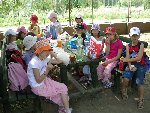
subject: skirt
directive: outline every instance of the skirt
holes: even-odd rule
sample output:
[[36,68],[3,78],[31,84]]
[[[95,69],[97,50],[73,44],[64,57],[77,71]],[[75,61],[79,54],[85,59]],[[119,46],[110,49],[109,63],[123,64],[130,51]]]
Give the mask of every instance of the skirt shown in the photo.
[[61,94],[68,94],[68,90],[67,86],[63,83],[60,83],[55,81],[50,78],[46,77],[44,81],[44,84],[40,86],[36,87],[33,87],[32,89],[33,93],[35,93],[37,95],[45,97],[48,99],[52,100],[52,101],[60,106],[64,106],[61,96]]

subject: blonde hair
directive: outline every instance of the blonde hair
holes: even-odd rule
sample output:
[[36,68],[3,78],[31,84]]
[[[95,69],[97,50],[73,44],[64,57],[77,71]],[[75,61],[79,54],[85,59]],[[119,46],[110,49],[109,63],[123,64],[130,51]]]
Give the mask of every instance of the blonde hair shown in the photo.
[[116,33],[114,33],[114,38],[115,40],[119,38],[119,35]]

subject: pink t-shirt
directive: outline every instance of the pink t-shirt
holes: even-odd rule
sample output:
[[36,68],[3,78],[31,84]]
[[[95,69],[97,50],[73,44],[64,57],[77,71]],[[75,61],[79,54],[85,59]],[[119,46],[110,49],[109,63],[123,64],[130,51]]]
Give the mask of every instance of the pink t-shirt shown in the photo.
[[118,49],[122,49],[123,47],[122,41],[118,39],[114,42],[111,42],[110,45],[110,50],[109,55],[108,53],[105,57],[109,59],[111,59],[117,56],[118,52]]

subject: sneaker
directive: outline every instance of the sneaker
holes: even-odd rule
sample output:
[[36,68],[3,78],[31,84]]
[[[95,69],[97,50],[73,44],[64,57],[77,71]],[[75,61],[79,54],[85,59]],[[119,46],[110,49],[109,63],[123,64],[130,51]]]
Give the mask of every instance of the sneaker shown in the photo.
[[123,100],[127,100],[128,99],[127,90],[128,89],[123,89],[122,92],[122,98]]
[[139,99],[138,102],[138,106],[137,104],[138,109],[143,109],[144,107],[144,99]]
[[59,113],[71,113],[72,112],[72,108],[69,108],[69,110],[67,112],[64,107],[59,107],[58,112]]
[[113,84],[112,82],[104,82],[103,85],[104,83],[104,88],[111,88]]

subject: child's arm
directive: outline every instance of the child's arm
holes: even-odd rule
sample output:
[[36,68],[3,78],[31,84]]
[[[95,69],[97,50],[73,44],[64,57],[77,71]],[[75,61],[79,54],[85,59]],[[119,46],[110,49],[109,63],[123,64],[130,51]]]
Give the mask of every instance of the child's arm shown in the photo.
[[110,50],[110,39],[108,38],[106,38],[105,42],[106,46],[105,51],[106,54],[109,54]]
[[144,51],[144,45],[145,44],[141,43],[139,51],[137,57],[133,58],[126,58],[122,61],[127,62],[133,62],[140,61],[143,55]]
[[102,52],[104,47],[104,44],[105,40],[103,38],[102,42],[102,46],[100,52]]
[[[129,53],[129,47],[127,43],[126,48],[126,59],[129,59],[130,58]],[[131,62],[128,62],[129,69],[131,66]],[[123,59],[123,61],[124,61],[124,60]]]
[[35,68],[32,68],[35,79],[37,83],[41,83],[45,78],[48,74],[50,70],[52,70],[54,66],[49,62],[47,66],[46,70],[41,76],[40,73],[39,69]]
[[104,61],[102,65],[106,66],[107,65],[111,63],[112,62],[117,60],[121,57],[122,49],[118,49],[118,51],[117,56],[111,59]]

